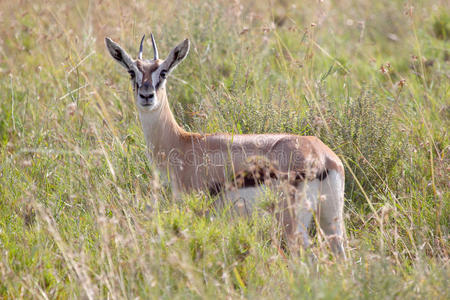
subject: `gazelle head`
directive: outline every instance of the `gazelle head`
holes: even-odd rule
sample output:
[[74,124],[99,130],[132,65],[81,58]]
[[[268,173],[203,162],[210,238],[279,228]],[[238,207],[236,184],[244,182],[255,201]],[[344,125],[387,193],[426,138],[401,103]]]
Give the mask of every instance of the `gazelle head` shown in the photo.
[[126,69],[130,76],[133,86],[135,100],[139,111],[145,113],[154,111],[161,107],[163,103],[167,100],[165,89],[166,80],[173,69],[187,56],[189,49],[189,40],[186,39],[174,48],[170,53],[168,57],[164,60],[159,59],[157,47],[153,35],[151,37],[153,46],[154,58],[150,60],[142,59],[143,50],[144,35],[141,41],[138,58],[134,61],[124,49],[109,38],[105,37],[105,42],[108,50],[112,57],[121,65]]

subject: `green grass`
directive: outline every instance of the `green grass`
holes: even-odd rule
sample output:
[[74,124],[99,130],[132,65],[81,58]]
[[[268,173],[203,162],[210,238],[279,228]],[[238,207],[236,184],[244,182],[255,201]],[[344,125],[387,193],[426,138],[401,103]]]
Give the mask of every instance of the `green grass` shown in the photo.
[[[302,1],[170,1],[160,5],[153,1],[119,2],[74,1],[0,2],[0,298],[234,298],[395,299],[447,299],[449,295],[449,178],[450,76],[448,3],[425,0],[413,4],[401,1]],[[346,167],[346,213],[348,262],[335,262],[319,235],[310,250],[288,254],[281,249],[279,227],[267,212],[247,219],[232,217],[228,212],[206,213],[212,200],[202,194],[185,195],[178,203],[147,160],[145,143],[135,109],[128,77],[110,57],[102,41],[106,35],[118,41],[132,54],[136,56],[141,35],[154,32],[162,57],[187,36],[191,41],[191,53],[168,82],[169,100],[178,120],[186,129],[203,132],[265,133],[284,132],[318,136],[342,157]],[[150,55],[150,44],[146,44],[146,56]]]

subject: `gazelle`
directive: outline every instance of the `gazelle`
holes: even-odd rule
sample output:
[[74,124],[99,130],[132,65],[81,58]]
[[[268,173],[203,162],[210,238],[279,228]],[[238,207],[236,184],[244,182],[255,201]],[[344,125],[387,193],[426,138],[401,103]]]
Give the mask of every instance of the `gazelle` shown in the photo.
[[279,174],[286,174],[295,189],[295,196],[283,206],[293,212],[281,222],[290,235],[300,237],[304,246],[309,245],[308,228],[314,212],[320,224],[320,228],[327,238],[334,253],[345,257],[343,244],[344,230],[343,210],[344,200],[344,169],[342,163],[336,154],[316,137],[287,134],[251,134],[241,135],[219,134],[202,134],[188,132],[178,125],[170,109],[165,86],[169,75],[188,54],[190,45],[188,38],[174,48],[165,60],[159,59],[158,51],[153,35],[151,35],[154,58],[149,60],[142,59],[144,35],[141,41],[138,58],[134,61],[126,51],[109,38],[105,38],[107,48],[112,57],[127,70],[131,78],[137,109],[151,158],[162,172],[168,174],[174,193],[198,190],[202,190],[250,203],[259,195],[264,182],[256,180],[248,180],[231,190],[225,188],[234,175],[247,172],[249,167],[248,158],[255,157],[262,157],[272,162]]

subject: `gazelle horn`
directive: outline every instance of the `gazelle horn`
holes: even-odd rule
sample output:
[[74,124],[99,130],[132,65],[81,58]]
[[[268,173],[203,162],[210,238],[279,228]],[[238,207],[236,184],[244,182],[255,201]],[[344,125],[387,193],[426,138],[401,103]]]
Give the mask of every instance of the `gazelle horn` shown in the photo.
[[141,40],[139,51],[139,53],[138,58],[142,60],[143,48],[143,42],[145,38],[145,34],[144,34]]
[[152,33],[151,32],[151,36],[153,48],[154,56],[154,60],[157,60],[159,58],[158,51],[155,40],[154,41],[154,37]]

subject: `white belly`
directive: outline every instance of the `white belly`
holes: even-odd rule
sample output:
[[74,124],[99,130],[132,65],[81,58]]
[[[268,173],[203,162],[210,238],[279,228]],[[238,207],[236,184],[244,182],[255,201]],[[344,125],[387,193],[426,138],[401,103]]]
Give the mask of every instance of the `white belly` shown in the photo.
[[265,185],[261,185],[256,187],[240,188],[242,189],[232,190],[226,191],[220,200],[220,205],[222,209],[228,210],[228,209],[236,213],[240,216],[250,216],[256,208],[258,201],[263,200],[268,189]]
[[[264,209],[269,207],[264,207],[263,202],[274,203],[274,206],[268,206],[275,208],[279,213],[281,201],[288,201],[288,207],[281,205],[285,209],[292,209],[296,217],[298,226],[307,226],[311,219],[311,213],[317,211],[318,199],[320,192],[321,183],[318,179],[310,182],[304,182],[295,187],[295,194],[290,194],[287,188],[283,184],[287,185],[287,183],[280,183],[283,185],[261,185],[253,187],[249,187],[226,191],[218,202],[217,208],[228,210],[240,216],[249,216],[259,209]],[[290,199],[287,199],[287,195],[290,195]]]

